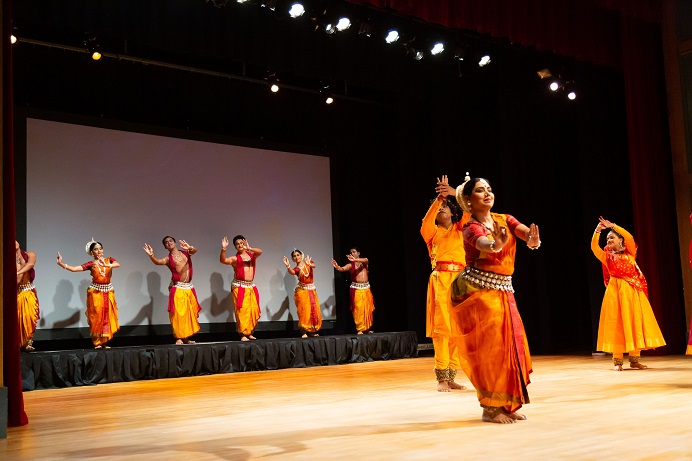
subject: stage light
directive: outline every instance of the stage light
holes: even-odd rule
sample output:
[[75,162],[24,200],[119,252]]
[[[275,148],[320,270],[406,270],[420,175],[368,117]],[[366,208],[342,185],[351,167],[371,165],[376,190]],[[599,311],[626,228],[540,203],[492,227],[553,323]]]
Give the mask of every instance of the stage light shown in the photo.
[[325,104],[330,105],[334,102],[334,99],[329,87],[330,86],[328,86],[321,88],[320,93],[321,97]]
[[433,55],[437,55],[444,51],[444,46],[442,42],[436,42],[431,49],[431,54]]
[[280,89],[279,84],[279,80],[276,75],[276,73],[271,71],[267,71],[267,75],[265,78],[265,82],[266,80],[268,84],[271,92],[274,93],[278,93]]
[[291,5],[291,6],[288,13],[293,18],[297,18],[301,16],[305,13],[305,9],[303,5],[300,3],[295,3]]
[[334,34],[336,31],[337,30],[335,25],[331,23],[328,23],[324,25],[324,32],[330,35]]
[[10,38],[11,44],[15,44],[17,41],[17,37],[13,34],[12,33]]
[[491,61],[491,59],[489,55],[484,55],[480,60],[478,63],[479,68],[480,67],[484,67],[490,63]]
[[393,30],[389,30],[385,38],[386,43],[390,44],[396,42],[399,38],[399,34],[397,30],[391,29]]
[[83,42],[92,59],[96,61],[100,60],[102,56],[98,48],[100,48],[95,35],[92,33],[85,33],[84,36]]
[[555,92],[556,91],[560,88],[560,85],[558,81],[553,81],[549,86],[550,90]]
[[575,85],[573,80],[567,80],[564,86],[564,90],[567,94],[567,98],[570,100],[575,100],[577,96],[576,94],[576,90]]
[[413,38],[403,43],[403,47],[406,54],[410,56],[413,60],[420,61],[425,58],[425,54],[422,49],[419,43],[417,41],[415,36]]
[[542,79],[553,77],[549,69],[546,68],[538,71],[537,70],[537,75]]
[[336,25],[336,30],[341,31],[347,30],[351,26],[351,22],[349,18],[345,17],[340,17]]

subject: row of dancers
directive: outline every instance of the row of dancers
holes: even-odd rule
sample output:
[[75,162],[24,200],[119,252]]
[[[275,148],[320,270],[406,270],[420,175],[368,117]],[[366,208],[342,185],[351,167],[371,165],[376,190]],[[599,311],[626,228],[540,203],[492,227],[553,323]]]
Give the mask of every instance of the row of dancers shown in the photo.
[[[142,247],[154,264],[168,267],[171,273],[167,310],[176,344],[195,344],[191,337],[200,331],[199,316],[201,309],[193,283],[193,256],[198,249],[181,239],[178,243],[171,235],[161,239],[168,254],[158,259],[149,243]],[[86,314],[92,342],[97,349],[106,348],[119,328],[117,301],[111,279],[113,270],[121,266],[114,257],[104,256],[104,245],[92,238],[85,246],[85,250],[93,259],[80,265],[68,265],[58,251],[55,263],[69,272],[90,271],[91,283],[87,291]],[[236,253],[230,256],[226,254],[230,243],[227,237],[222,238],[219,262],[233,267],[234,273],[231,288],[237,331],[242,342],[256,339],[253,334],[261,316],[259,291],[254,283],[257,259],[263,254],[261,248],[251,247],[243,235],[237,235],[232,240]],[[314,281],[314,260],[297,248],[291,251],[292,267],[288,257],[282,258],[288,273],[298,278],[294,296],[302,338],[318,336],[322,326],[322,315],[318,296]],[[34,351],[33,338],[40,315],[38,296],[34,283],[36,258],[35,253],[21,249],[16,241],[17,285],[17,301],[20,335],[20,349]],[[351,247],[347,256],[348,263],[342,266],[332,258],[331,263],[336,271],[350,273],[350,307],[358,334],[372,333],[374,301],[369,282],[369,259],[361,256],[358,247]]]

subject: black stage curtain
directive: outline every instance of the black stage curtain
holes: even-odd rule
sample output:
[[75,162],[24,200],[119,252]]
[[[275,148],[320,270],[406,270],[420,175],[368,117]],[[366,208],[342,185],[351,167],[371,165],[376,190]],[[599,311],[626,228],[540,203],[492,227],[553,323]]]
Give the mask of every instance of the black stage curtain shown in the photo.
[[21,358],[22,381],[24,391],[143,380],[184,377],[224,373],[299,368],[417,357],[417,338],[415,332],[356,335],[323,336],[304,339],[300,338],[212,343],[178,346],[145,346],[141,347],[22,353]]

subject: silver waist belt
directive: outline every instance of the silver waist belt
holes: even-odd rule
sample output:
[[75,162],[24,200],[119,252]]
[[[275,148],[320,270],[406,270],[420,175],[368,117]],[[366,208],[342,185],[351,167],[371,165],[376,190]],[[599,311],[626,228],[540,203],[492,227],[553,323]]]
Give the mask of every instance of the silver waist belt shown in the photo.
[[481,270],[473,267],[467,266],[460,275],[465,281],[476,288],[487,289],[494,289],[514,293],[511,280],[511,276],[498,274]]
[[26,284],[19,284],[17,288],[18,292],[31,291],[35,289],[35,285],[33,283],[30,283]]
[[92,282],[89,288],[92,289],[103,292],[109,292],[114,291],[112,284],[100,284]]
[[350,288],[359,289],[368,289],[371,287],[370,286],[369,282],[352,282],[350,286]]

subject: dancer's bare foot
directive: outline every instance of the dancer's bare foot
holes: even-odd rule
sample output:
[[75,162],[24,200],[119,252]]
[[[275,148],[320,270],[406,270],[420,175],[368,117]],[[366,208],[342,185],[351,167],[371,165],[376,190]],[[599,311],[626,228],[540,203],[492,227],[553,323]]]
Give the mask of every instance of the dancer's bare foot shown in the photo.
[[437,390],[439,392],[451,392],[451,389],[448,381],[438,381]]
[[320,335],[318,333],[314,333],[313,336],[316,337]]
[[516,420],[508,415],[501,411],[496,412],[495,416],[490,412],[484,409],[482,416],[482,422],[489,422],[501,424],[511,424],[516,423]]
[[449,382],[448,383],[450,389],[459,390],[465,390],[466,388],[466,387],[457,383],[453,381]]
[[639,362],[630,362],[630,368],[637,369],[646,369],[649,367]]
[[622,365],[614,365],[613,370],[614,371],[623,371]]
[[243,341],[249,341],[250,339],[246,336],[243,335],[240,340]]
[[25,347],[25,351],[30,352],[35,350],[34,346],[28,345]]
[[508,414],[509,417],[515,420],[527,420],[527,418],[525,415],[521,414],[514,412],[516,413],[512,413]]
[[309,336],[305,333],[300,337],[302,338],[306,338]]
[[257,338],[252,335],[250,335],[248,336],[250,340],[256,340]]
[[196,342],[192,340],[186,339],[182,341],[184,342],[183,343],[187,345],[190,344],[196,344]]
[[177,339],[175,344],[178,345],[182,345],[183,343],[182,339]]
[[103,347],[101,345],[97,345],[96,347],[95,345],[95,349],[100,349]]
[[363,333],[363,331],[358,331],[357,333],[358,335],[362,335]]

